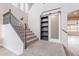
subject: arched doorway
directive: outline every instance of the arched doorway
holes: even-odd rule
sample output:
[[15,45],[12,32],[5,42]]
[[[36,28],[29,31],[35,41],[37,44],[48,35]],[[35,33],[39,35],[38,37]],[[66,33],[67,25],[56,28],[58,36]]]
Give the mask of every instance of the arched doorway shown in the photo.
[[79,10],[74,10],[76,11],[72,11],[72,12],[68,14],[67,19],[67,25],[68,37],[68,44],[71,54],[72,56],[72,54],[75,55],[79,55]]
[[75,10],[77,11],[74,11],[68,14],[68,20],[67,24],[68,26],[67,25],[68,33],[71,37],[72,36],[77,36],[78,35],[79,37],[79,10]]

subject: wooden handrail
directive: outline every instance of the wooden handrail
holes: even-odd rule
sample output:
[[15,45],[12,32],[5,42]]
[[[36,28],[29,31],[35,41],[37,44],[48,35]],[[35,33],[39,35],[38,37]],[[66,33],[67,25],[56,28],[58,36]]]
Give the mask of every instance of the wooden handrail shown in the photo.
[[63,32],[68,33],[66,30],[62,29],[61,29]]

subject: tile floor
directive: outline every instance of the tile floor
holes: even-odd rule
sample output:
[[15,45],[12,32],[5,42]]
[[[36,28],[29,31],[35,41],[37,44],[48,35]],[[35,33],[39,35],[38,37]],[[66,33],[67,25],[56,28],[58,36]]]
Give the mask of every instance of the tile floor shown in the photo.
[[72,56],[79,56],[79,36],[68,36],[68,43],[70,51]]
[[35,44],[30,45],[24,53],[23,55],[32,56],[65,56],[66,55],[63,47],[62,44],[58,43],[51,42],[40,40],[39,41],[34,43]]
[[[57,43],[53,43],[46,41],[45,41],[40,40],[36,42],[28,47],[21,56],[65,56],[66,55],[63,47],[62,44]],[[0,47],[0,56],[17,56],[15,54],[6,49],[2,47],[1,49]]]
[[17,56],[15,54],[3,47],[0,47],[0,56]]

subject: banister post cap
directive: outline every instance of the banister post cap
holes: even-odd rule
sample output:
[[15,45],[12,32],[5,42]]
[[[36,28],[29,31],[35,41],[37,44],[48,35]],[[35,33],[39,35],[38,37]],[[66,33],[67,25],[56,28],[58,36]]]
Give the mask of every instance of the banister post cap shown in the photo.
[[23,20],[25,18],[23,17],[19,19]]
[[11,12],[11,9],[9,9],[9,12]]

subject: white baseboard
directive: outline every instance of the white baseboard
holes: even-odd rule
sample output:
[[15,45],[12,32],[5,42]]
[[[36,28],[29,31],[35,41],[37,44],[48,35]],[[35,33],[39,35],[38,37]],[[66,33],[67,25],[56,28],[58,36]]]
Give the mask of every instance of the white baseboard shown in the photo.
[[61,42],[57,39],[53,39],[49,40],[49,42],[53,42],[62,44],[62,42]]

